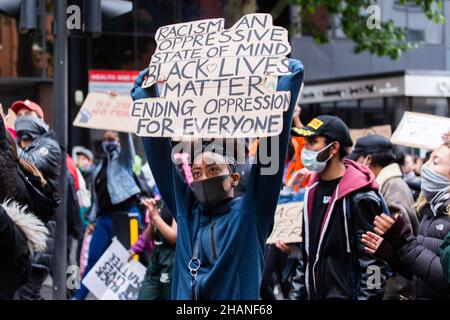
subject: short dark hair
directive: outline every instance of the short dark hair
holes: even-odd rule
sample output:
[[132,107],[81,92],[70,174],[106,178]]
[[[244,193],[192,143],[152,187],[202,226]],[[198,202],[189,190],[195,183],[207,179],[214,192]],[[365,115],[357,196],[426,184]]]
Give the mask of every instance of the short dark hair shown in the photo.
[[371,154],[372,158],[371,163],[372,166],[378,166],[382,168],[383,168],[393,163],[398,163],[398,160],[396,155],[392,152],[379,152],[381,153],[377,153]]
[[396,155],[396,160],[397,158],[396,162],[401,166],[403,166],[405,162],[405,153],[403,152],[398,152]]
[[339,151],[338,155],[341,160],[348,156],[349,154],[348,148],[344,146],[342,142],[335,140],[331,139],[330,137],[324,136],[325,138],[325,144],[328,145],[333,142],[337,141],[340,144]]

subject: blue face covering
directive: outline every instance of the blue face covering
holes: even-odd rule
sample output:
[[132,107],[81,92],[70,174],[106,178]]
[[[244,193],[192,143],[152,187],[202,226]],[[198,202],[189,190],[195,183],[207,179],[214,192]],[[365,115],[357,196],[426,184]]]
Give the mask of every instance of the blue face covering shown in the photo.
[[119,142],[117,141],[103,141],[102,144],[102,150],[107,153],[110,153],[119,148]]

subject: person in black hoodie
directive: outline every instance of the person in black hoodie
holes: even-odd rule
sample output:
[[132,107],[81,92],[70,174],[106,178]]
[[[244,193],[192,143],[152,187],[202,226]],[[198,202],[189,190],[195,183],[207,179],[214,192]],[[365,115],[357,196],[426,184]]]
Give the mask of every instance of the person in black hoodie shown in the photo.
[[347,147],[352,146],[349,129],[339,117],[323,115],[314,119],[304,128],[292,128],[292,134],[305,137],[307,141],[301,156],[303,165],[309,170],[317,172],[306,189],[303,217],[303,263],[300,263],[293,282],[290,298],[302,299],[306,297],[311,300],[328,299],[365,300],[382,298],[385,279],[384,263],[365,252],[359,237],[366,231],[373,229],[373,218],[383,212],[383,200],[377,192],[378,188],[374,174],[364,166],[344,158],[347,154]]
[[38,252],[45,251],[47,230],[41,221],[16,202],[3,202],[0,206],[0,250],[2,254],[2,259],[0,259],[0,300],[11,300],[19,286],[25,283],[30,270],[32,254]]
[[36,116],[24,116],[18,117],[15,123],[16,130],[18,137],[18,147],[19,158],[26,160],[35,165],[40,170],[47,181],[53,192],[58,192],[59,189],[58,184],[60,172],[62,152],[54,133],[44,121],[37,117]]
[[383,259],[396,271],[407,279],[412,279],[412,299],[450,299],[450,291],[440,259],[440,247],[450,230],[450,142],[448,141],[431,153],[429,160],[421,167],[421,193],[416,208],[421,219],[417,236],[413,235],[410,228],[400,216],[395,216],[394,219],[385,215],[375,218],[374,223],[375,227],[374,232],[368,232],[362,236],[362,240],[368,253]]
[[27,206],[28,210],[34,214],[45,223],[51,218],[51,208],[56,208],[59,200],[52,191],[39,169],[31,163],[18,157],[18,153],[16,143],[10,133],[6,130],[3,118],[0,117],[0,180],[10,187],[4,189],[9,195],[4,198],[12,199],[23,206]]
[[0,260],[0,300],[12,299],[18,287],[26,281],[31,265],[31,256],[34,252],[44,250],[46,245],[46,237],[47,231],[42,222],[27,210],[26,203],[21,205],[16,201],[18,195],[26,196],[26,191],[22,190],[19,183],[22,180],[18,174],[19,169],[15,160],[16,156],[15,151],[11,144],[12,138],[8,139],[2,116],[0,116],[0,181],[2,181],[2,188],[0,188],[0,250],[2,257]]
[[[54,132],[50,130],[48,125],[43,121],[39,115],[33,114],[19,116],[15,123],[15,127],[18,137],[18,153],[20,159],[28,161],[37,167],[42,173],[48,184],[52,194],[58,195],[61,189],[59,185],[59,178],[61,170],[62,152],[58,143]],[[50,218],[46,225],[49,231],[47,250],[41,254],[36,255],[33,262],[30,277],[28,282],[18,290],[18,297],[21,299],[41,299],[40,292],[43,282],[47,276],[51,272],[52,260],[53,241],[55,230],[55,221]],[[21,108],[15,109],[19,115]]]

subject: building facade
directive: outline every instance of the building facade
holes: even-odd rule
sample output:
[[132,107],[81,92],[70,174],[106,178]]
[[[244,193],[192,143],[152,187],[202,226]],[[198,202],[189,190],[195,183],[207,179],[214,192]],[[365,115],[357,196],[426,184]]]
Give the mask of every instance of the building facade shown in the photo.
[[[352,42],[344,37],[342,30],[335,28],[330,30],[331,42],[325,45],[316,45],[311,37],[296,34],[292,39],[293,56],[301,59],[306,67],[306,80],[303,94],[299,101],[303,108],[303,114],[306,121],[318,114],[337,114],[353,128],[357,129],[388,124],[395,130],[405,110],[450,117],[450,92],[447,88],[450,84],[450,47],[450,23],[440,25],[428,20],[421,9],[415,6],[400,5],[398,1],[384,0],[379,2],[382,20],[393,19],[397,26],[406,28],[407,39],[421,42],[420,48],[404,53],[403,57],[396,61],[375,56],[368,53],[354,54]],[[450,21],[450,3],[445,2],[443,8],[446,21]]]
[[[367,53],[352,54],[353,43],[345,38],[338,26],[330,29],[331,43],[317,46],[307,34],[297,33],[292,24],[298,21],[299,13],[297,7],[279,6],[279,0],[128,0],[133,2],[133,11],[111,21],[103,21],[102,34],[94,38],[78,32],[71,33],[69,39],[69,125],[73,120],[81,107],[75,93],[88,94],[89,69],[138,71],[146,67],[155,48],[154,33],[161,25],[207,18],[225,17],[228,26],[245,13],[256,12],[268,12],[275,15],[274,24],[290,29],[292,52],[291,56],[302,60],[306,67],[306,80],[304,93],[299,102],[303,107],[304,122],[319,114],[332,113],[343,118],[353,128],[362,128],[375,125],[390,124],[394,130],[404,110],[408,110],[449,116],[449,98],[450,76],[444,70],[450,70],[450,24],[438,25],[428,20],[419,7],[401,5],[396,0],[380,0],[381,18],[394,20],[398,26],[406,27],[408,39],[423,41],[423,45],[418,49],[405,53],[399,61],[376,57]],[[53,105],[53,56],[54,38],[52,32],[53,11],[52,0],[38,0],[39,26],[32,34],[19,32],[16,20],[0,14],[0,100],[5,111],[13,101],[23,99],[35,100],[44,108],[47,121],[52,124],[53,113],[58,107]],[[80,144],[93,148],[98,148],[101,133],[94,130],[71,128],[69,134],[69,147]],[[424,96],[411,91],[411,80],[421,78],[439,81]],[[450,22],[450,3],[444,2],[444,16]],[[322,14],[323,25],[329,25],[326,14]],[[69,0],[69,4],[81,4],[82,0]],[[422,82],[414,83],[414,88],[422,88]]]

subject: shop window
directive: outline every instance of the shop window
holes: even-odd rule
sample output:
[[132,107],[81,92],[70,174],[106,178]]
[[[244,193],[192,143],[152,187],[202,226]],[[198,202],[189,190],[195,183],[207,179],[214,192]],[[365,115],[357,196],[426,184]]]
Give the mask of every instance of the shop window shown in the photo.
[[92,69],[115,69],[134,70],[136,67],[135,60],[134,37],[130,36],[121,36],[116,35],[112,36],[102,36],[93,40],[93,58]]

